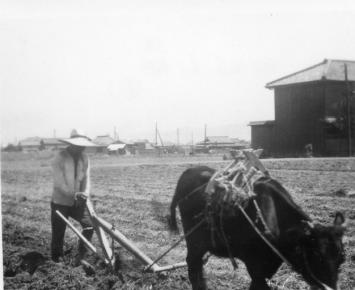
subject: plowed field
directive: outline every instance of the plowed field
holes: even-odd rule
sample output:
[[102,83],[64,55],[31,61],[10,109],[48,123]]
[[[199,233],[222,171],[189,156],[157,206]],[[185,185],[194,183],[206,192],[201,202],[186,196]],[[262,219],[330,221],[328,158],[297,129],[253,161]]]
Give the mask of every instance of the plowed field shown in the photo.
[[[142,273],[143,266],[123,248],[115,244],[120,275],[110,273],[93,255],[88,256],[88,261],[95,266],[95,273],[87,272],[82,266],[73,268],[73,261],[76,253],[77,237],[67,228],[65,243],[65,259],[63,264],[52,263],[49,258],[50,248],[50,203],[52,180],[49,158],[20,158],[12,156],[3,156],[2,165],[2,212],[4,283],[4,289],[190,289],[186,268],[178,269],[164,275]],[[180,237],[168,232],[164,219],[178,179],[184,170],[198,164],[208,165],[217,169],[224,167],[228,163],[219,157],[104,158],[93,157],[92,162],[92,198],[98,215],[114,225],[149,256],[154,259]],[[348,197],[344,194],[355,189],[355,159],[312,159],[266,160],[262,162],[270,169],[272,176],[280,181],[290,192],[296,201],[316,222],[331,223],[336,210],[343,211],[349,222],[345,239],[346,259],[340,273],[340,289],[355,289],[355,198]],[[248,289],[249,277],[241,262],[237,270],[233,271],[229,261],[215,258],[211,258],[205,268],[208,284],[211,289]],[[277,285],[282,289],[308,289],[305,283],[286,267],[282,267],[272,280],[272,285]],[[162,265],[185,260],[185,244],[182,243],[159,263]],[[96,238],[92,241],[98,245]]]

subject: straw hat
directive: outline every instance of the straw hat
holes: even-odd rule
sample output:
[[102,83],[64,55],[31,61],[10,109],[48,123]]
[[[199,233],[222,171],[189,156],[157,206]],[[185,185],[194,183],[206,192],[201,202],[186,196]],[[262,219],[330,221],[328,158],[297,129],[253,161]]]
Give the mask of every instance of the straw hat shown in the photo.
[[60,141],[66,143],[77,146],[84,147],[91,147],[98,146],[94,143],[90,141],[92,140],[89,138],[80,130],[73,129],[71,132],[70,137],[71,138],[65,139],[60,139]]

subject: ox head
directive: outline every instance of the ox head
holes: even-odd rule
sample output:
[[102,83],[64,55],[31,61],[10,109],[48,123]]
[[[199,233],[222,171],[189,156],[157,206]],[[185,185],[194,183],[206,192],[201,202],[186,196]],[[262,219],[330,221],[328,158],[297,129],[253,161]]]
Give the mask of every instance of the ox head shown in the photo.
[[311,290],[320,289],[324,290],[337,289],[337,284],[339,267],[344,261],[344,252],[342,239],[345,228],[345,221],[344,217],[341,213],[337,212],[332,226],[325,226],[317,224],[314,225],[308,222],[290,231],[290,236],[295,244],[295,250],[293,253],[293,263],[296,271],[298,271],[311,286]]

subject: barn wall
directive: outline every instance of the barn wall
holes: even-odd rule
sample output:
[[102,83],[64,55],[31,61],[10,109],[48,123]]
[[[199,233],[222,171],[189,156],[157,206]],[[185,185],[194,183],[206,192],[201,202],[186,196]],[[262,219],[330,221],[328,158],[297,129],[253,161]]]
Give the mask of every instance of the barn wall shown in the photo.
[[274,130],[274,126],[269,124],[265,125],[259,125],[255,126],[255,125],[251,127],[251,146],[253,149],[257,149],[261,148],[264,150],[263,155],[266,156],[272,156],[273,154],[273,144]]
[[325,150],[323,140],[322,119],[324,115],[324,84],[321,82],[305,85],[295,85],[275,88],[275,118],[276,122],[275,131],[275,136],[272,150],[283,156],[298,156],[304,154],[304,148],[306,144],[312,144],[314,155],[323,155]]
[[[252,148],[265,148],[274,157],[301,156],[305,154],[305,145],[312,144],[314,156],[348,156],[349,150],[348,144],[346,103],[346,86],[345,82],[335,81],[321,81],[305,84],[296,84],[274,88],[275,108],[275,121],[274,126],[266,125],[252,126]],[[351,103],[351,119],[352,153],[355,157],[355,81],[350,84],[350,91],[352,92]],[[334,127],[329,131],[329,124],[325,121],[326,117],[331,117],[343,120],[343,124],[342,133],[338,134]]]
[[[331,156],[347,156],[349,151],[348,141],[347,120],[347,88],[345,82],[331,82],[327,81],[325,85],[325,116],[329,117],[333,117],[337,119],[337,124],[328,129],[325,127],[325,154]],[[352,143],[352,151],[355,152],[355,99],[354,94],[351,98],[351,116],[352,124],[351,129]],[[350,91],[353,91],[355,87],[354,83],[350,83]]]

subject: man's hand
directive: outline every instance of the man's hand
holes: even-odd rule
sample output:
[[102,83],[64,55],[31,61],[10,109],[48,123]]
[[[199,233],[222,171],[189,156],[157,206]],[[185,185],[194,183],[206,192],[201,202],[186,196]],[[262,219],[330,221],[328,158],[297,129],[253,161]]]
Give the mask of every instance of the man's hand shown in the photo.
[[89,194],[85,192],[76,192],[75,195],[75,200],[86,200],[89,196]]

